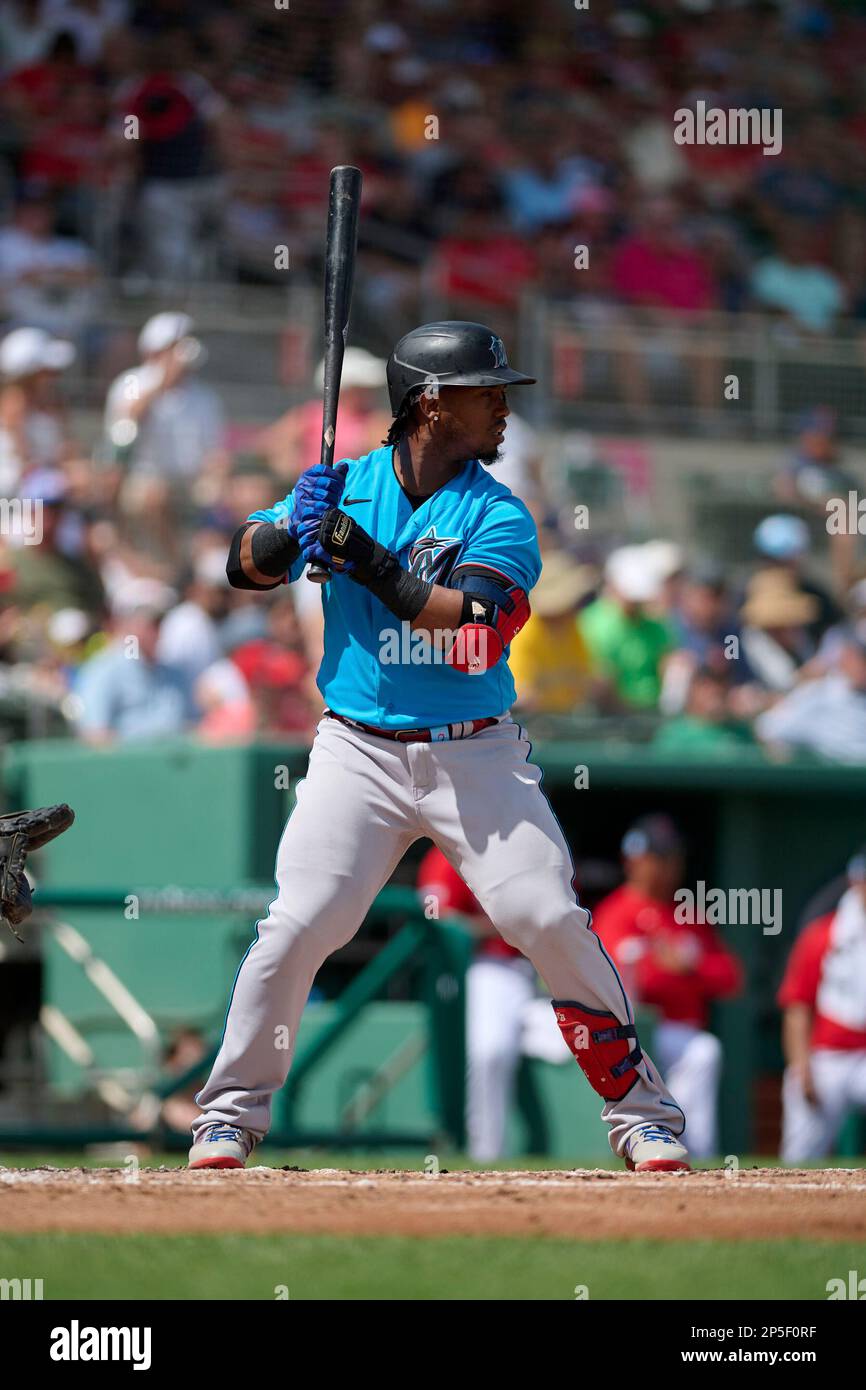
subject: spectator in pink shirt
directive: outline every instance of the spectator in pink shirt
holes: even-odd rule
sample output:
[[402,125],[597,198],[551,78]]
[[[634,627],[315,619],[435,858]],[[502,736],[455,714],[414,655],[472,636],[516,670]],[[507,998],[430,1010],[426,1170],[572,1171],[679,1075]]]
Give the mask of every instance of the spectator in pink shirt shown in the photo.
[[[641,206],[639,228],[621,242],[614,256],[612,268],[613,287],[622,301],[634,311],[639,322],[654,328],[678,327],[697,324],[717,306],[717,290],[707,259],[687,242],[681,231],[678,205],[672,198],[660,196],[647,201]],[[718,364],[713,354],[686,354],[692,372],[697,403],[705,410],[716,410],[720,403],[718,388]],[[649,404],[645,378],[641,389]],[[651,352],[660,343],[656,340],[650,343]],[[646,371],[645,357],[640,366]]]

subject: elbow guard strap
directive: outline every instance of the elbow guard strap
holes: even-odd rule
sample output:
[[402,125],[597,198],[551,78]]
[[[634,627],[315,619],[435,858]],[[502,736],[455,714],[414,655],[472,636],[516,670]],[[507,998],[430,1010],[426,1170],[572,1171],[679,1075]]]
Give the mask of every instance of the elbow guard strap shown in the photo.
[[481,674],[495,666],[514,637],[524,625],[531,612],[527,593],[516,584],[507,588],[497,586],[497,599],[481,593],[469,591],[464,592],[461,620],[453,645],[446,655],[446,663],[467,674]]

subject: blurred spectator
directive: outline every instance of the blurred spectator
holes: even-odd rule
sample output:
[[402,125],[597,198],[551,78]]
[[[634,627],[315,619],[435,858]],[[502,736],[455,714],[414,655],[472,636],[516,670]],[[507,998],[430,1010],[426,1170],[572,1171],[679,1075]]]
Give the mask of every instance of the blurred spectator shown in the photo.
[[689,756],[703,757],[718,754],[729,756],[745,744],[753,743],[754,739],[749,724],[732,718],[729,709],[729,693],[730,679],[727,672],[715,666],[702,665],[693,669],[688,680],[684,710],[664,723],[655,736],[654,746],[672,757]]
[[288,733],[310,737],[321,712],[321,698],[315,685],[315,670],[308,661],[302,632],[297,618],[294,595],[289,591],[271,601],[267,618],[267,635],[262,638],[253,638],[236,647],[231,653],[232,660],[245,679],[256,707],[256,727],[259,732],[270,734]]
[[163,312],[146,321],[137,341],[142,364],[121,374],[111,385],[106,399],[105,430],[111,451],[129,471],[121,498],[124,510],[136,516],[155,544],[169,540],[176,533],[178,516],[188,514],[197,487],[202,489],[213,474],[217,479],[227,471],[230,462],[223,448],[225,425],[221,401],[213,388],[199,379],[197,372],[207,358],[204,347],[193,335],[193,320],[185,313]]
[[231,592],[226,575],[226,554],[224,550],[208,549],[194,560],[192,579],[186,588],[184,600],[166,614],[161,625],[157,653],[160,662],[182,672],[191,685],[209,667],[222,658],[223,650],[220,638],[220,622],[227,614]]
[[5,111],[20,127],[27,142],[38,134],[41,124],[58,116],[69,96],[81,86],[92,85],[95,76],[79,60],[79,52],[75,37],[71,32],[64,30],[52,34],[46,48],[36,61],[16,67],[2,87],[0,98]]
[[40,122],[23,154],[21,170],[25,184],[48,189],[56,207],[58,224],[72,231],[95,248],[101,247],[105,240],[106,208],[101,200],[110,177],[109,142],[105,127],[104,97],[96,84],[77,82],[66,92],[57,114]]
[[766,690],[773,692],[784,692],[793,689],[801,670],[814,654],[815,646],[808,627],[817,619],[818,607],[815,598],[797,588],[789,575],[782,571],[762,570],[749,581],[746,600],[741,610],[740,650],[753,680]]
[[723,1058],[721,1044],[707,1028],[709,1007],[715,1000],[735,995],[741,987],[741,971],[737,961],[706,922],[686,923],[681,920],[674,895],[683,885],[686,851],[680,834],[666,815],[649,815],[636,822],[622,840],[625,883],[596,905],[592,926],[622,974],[632,1000],[656,1008],[661,1016],[653,1031],[653,1053],[669,1088],[676,1096],[687,1117],[686,1142],[696,1157],[710,1157],[717,1152],[717,1096]]
[[662,658],[674,647],[674,636],[667,622],[649,615],[646,607],[658,598],[661,586],[657,570],[640,546],[627,546],[611,553],[605,567],[605,592],[580,613],[578,626],[589,650],[594,669],[607,685],[607,699],[626,709],[651,709],[657,705],[661,689]]
[[783,575],[797,591],[810,596],[816,604],[814,615],[809,621],[810,637],[817,642],[829,625],[841,620],[842,611],[838,603],[821,583],[812,578],[805,570],[811,544],[808,526],[801,518],[784,514],[776,514],[763,519],[754,532],[753,541],[756,550],[766,563],[766,570],[756,570],[755,581],[763,573]]
[[831,332],[845,307],[844,287],[836,275],[824,265],[819,264],[813,253],[813,235],[802,225],[788,223],[779,228],[774,252],[755,266],[752,281],[752,292],[758,304],[778,316],[781,327],[795,337],[805,334],[822,334]]
[[54,30],[69,33],[74,37],[82,62],[95,63],[101,58],[108,37],[127,20],[131,6],[128,0],[43,0],[43,8]]
[[685,572],[676,604],[669,615],[678,651],[687,653],[695,664],[703,664],[719,670],[724,669],[722,665],[727,659],[726,650],[730,645],[729,639],[737,634],[737,621],[723,568],[714,561],[706,560],[689,567]]
[[502,214],[495,204],[468,208],[459,213],[451,228],[438,243],[431,272],[436,290],[449,306],[448,316],[487,323],[504,338],[513,337],[516,312],[522,290],[531,282],[535,272],[535,258],[528,244],[504,227]]
[[577,565],[563,552],[545,552],[541,577],[531,596],[532,615],[511,644],[509,665],[515,680],[518,706],[525,713],[568,713],[588,703],[592,692],[591,663],[588,647],[576,623],[577,608],[596,587],[598,576],[591,567]]
[[817,679],[805,681],[757,718],[755,727],[758,737],[768,745],[807,749],[840,763],[866,763],[866,637],[852,631],[840,650],[835,669]]
[[506,1127],[521,1056],[531,1056],[559,1064],[569,1059],[547,998],[538,996],[535,970],[524,956],[501,937],[461,877],[438,847],[432,846],[420,863],[416,885],[426,911],[431,908],[434,918],[457,918],[477,937],[475,956],[466,973],[466,1054],[467,1068],[466,1113],[468,1153],[475,1162],[490,1163],[501,1157],[505,1151]]
[[[203,77],[194,72],[190,30],[181,22],[143,41],[143,74],[120,86],[114,94],[114,122],[119,133],[118,148],[135,160],[142,253],[150,277],[165,292],[176,291],[191,281],[215,275],[217,244],[226,191],[221,172],[220,137],[226,114],[225,102]],[[132,116],[137,122],[137,138],[123,138],[124,125]]]
[[[385,381],[385,364],[361,348],[349,346],[344,355],[334,452],[335,459],[361,457],[380,446],[390,428],[391,417],[382,404]],[[292,409],[258,435],[255,446],[263,454],[276,478],[291,485],[301,472],[319,462],[321,452],[322,408],[321,395]],[[324,385],[324,362],[319,362],[314,383],[320,393]]]
[[699,315],[713,308],[715,303],[715,289],[704,260],[684,239],[677,204],[670,198],[654,197],[641,207],[640,227],[621,242],[614,257],[613,282],[624,302],[639,310],[648,322],[664,322],[666,315]]
[[584,195],[598,179],[600,171],[592,161],[574,154],[566,123],[558,115],[549,119],[533,121],[518,140],[518,151],[511,165],[503,171],[502,181],[508,213],[514,230],[529,237],[546,224],[565,221],[578,213]]
[[85,333],[95,315],[98,272],[94,256],[82,241],[54,234],[55,210],[52,202],[40,188],[22,192],[8,225],[0,229],[0,301],[11,326],[33,326],[83,344]]
[[96,745],[108,745],[115,742],[179,735],[193,725],[196,715],[190,683],[181,672],[160,662],[157,657],[160,627],[167,605],[146,601],[138,604],[131,594],[128,611],[115,615],[112,624],[112,641],[106,649],[86,662],[81,670],[75,691],[78,704],[77,728],[84,741]]
[[6,0],[0,10],[0,55],[5,70],[12,70],[36,62],[46,51],[52,32],[50,23],[42,0]]
[[541,532],[540,541],[544,543],[543,529],[553,510],[545,483],[541,440],[536,431],[510,408],[504,437],[495,466],[495,477],[526,505]]
[[774,480],[774,490],[781,499],[792,505],[805,505],[818,511],[826,518],[826,499],[831,496],[846,496],[849,489],[857,489],[857,479],[840,465],[840,450],[837,433],[837,418],[835,412],[824,407],[818,407],[806,413],[788,463]]
[[[673,198],[657,196],[641,204],[640,227],[621,242],[615,254],[612,269],[613,284],[622,299],[645,324],[661,328],[672,322],[696,323],[717,307],[718,292],[707,261],[700,252],[691,246],[683,233],[680,210]],[[694,372],[696,399],[702,408],[712,410],[718,407],[718,365],[713,354],[703,352],[689,357],[686,366]],[[642,358],[633,363],[633,370],[642,368]]]
[[55,468],[68,458],[73,448],[63,405],[56,391],[57,376],[70,366],[76,354],[72,344],[52,337],[40,328],[20,328],[7,335],[0,344],[0,492],[7,497],[17,494],[25,474],[37,468]]
[[9,560],[14,578],[9,598],[22,610],[40,609],[47,616],[64,608],[78,608],[97,620],[105,613],[105,597],[100,575],[85,553],[85,538],[80,519],[67,504],[68,486],[64,475],[58,471],[45,469],[29,474],[26,485],[28,498],[35,504],[41,523],[41,537],[37,543],[22,542],[10,549]]
[[842,1126],[851,1110],[866,1111],[866,847],[848,863],[846,889],[836,908],[810,921],[800,933],[791,952],[777,998],[783,1012],[782,1039],[787,1066],[783,1086],[783,1126],[781,1157],[786,1163],[801,1164],[833,1154]]
[[256,706],[247,682],[237,665],[230,658],[218,659],[200,674],[195,683],[193,691],[196,704],[202,715],[196,727],[196,736],[203,741],[212,744],[247,741],[256,735],[258,719]]

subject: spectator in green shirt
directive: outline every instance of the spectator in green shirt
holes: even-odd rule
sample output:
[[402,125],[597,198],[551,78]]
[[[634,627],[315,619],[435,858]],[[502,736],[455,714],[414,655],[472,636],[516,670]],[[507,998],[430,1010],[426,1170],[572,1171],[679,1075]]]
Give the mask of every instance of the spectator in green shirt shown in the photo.
[[654,739],[654,747],[667,753],[688,756],[733,755],[745,745],[754,744],[754,737],[749,726],[730,717],[728,703],[730,681],[726,673],[705,665],[696,668],[691,678],[684,711],[668,720],[659,730]]
[[650,614],[645,607],[659,599],[661,584],[658,569],[642,546],[626,546],[611,553],[605,567],[606,591],[580,614],[578,624],[598,674],[607,681],[613,704],[629,709],[651,709],[657,706],[661,687],[661,668],[664,656],[675,646],[672,630],[665,621]]

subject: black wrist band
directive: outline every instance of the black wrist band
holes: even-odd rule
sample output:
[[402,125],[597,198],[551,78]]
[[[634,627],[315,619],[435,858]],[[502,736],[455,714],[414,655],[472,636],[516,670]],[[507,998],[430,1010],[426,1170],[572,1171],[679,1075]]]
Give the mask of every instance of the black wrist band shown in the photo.
[[429,599],[433,587],[431,583],[411,574],[400,566],[399,561],[389,552],[385,552],[393,563],[383,567],[385,572],[367,584],[368,589],[401,621],[412,621],[422,611]]
[[258,523],[251,542],[251,557],[256,569],[272,578],[278,579],[284,576],[300,553],[299,542],[285,529],[268,522]]

